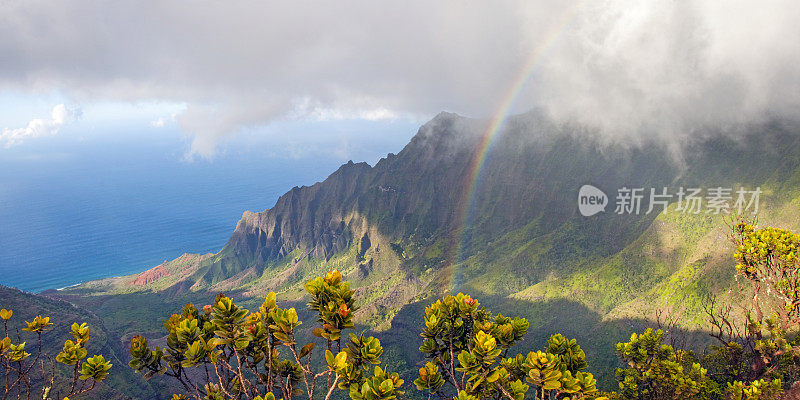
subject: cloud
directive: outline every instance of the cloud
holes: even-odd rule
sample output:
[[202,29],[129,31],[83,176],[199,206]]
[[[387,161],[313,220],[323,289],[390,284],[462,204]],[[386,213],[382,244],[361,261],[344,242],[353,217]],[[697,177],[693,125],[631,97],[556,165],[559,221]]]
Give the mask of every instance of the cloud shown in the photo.
[[253,99],[251,103],[247,102],[243,103],[233,100],[229,103],[215,104],[197,104],[189,103],[185,111],[175,117],[181,129],[194,135],[188,152],[185,158],[190,160],[197,156],[209,159],[214,157],[217,144],[223,138],[242,129],[251,128],[268,123],[274,119],[286,114],[292,110],[290,105],[280,101],[259,100]]
[[150,124],[152,127],[157,128],[162,128],[164,127],[166,123],[166,119],[163,117],[159,117],[156,119],[151,121]]
[[[77,101],[162,101],[188,104],[176,120],[180,128],[193,136],[189,154],[212,158],[218,142],[237,132],[288,119],[388,119],[406,117],[424,120],[444,110],[477,117],[495,114],[521,77],[527,79],[511,109],[518,112],[539,106],[561,121],[574,121],[594,127],[614,138],[635,138],[645,134],[670,138],[686,135],[702,126],[734,125],[766,117],[796,116],[800,100],[800,26],[800,4],[793,0],[681,0],[658,2],[627,0],[555,0],[480,2],[414,0],[395,3],[354,0],[345,2],[273,1],[222,3],[187,3],[152,1],[92,2],[85,0],[56,3],[34,0],[5,5],[0,15],[0,90],[58,91]],[[525,67],[530,59],[536,61],[529,71]]]
[[351,110],[329,109],[316,108],[309,112],[304,113],[310,117],[320,121],[339,120],[348,120],[357,119],[369,121],[395,120],[400,117],[396,112],[382,107],[381,108],[358,110]]
[[800,34],[796,21],[800,16],[800,7],[795,3],[774,0],[762,2],[734,1],[727,2],[678,0],[667,2],[646,2],[626,0],[593,2],[588,4],[542,66],[540,72],[541,104],[560,120],[574,121],[599,128],[612,137],[632,139],[636,136],[653,135],[667,139],[679,139],[711,127],[727,129],[774,117],[798,118],[800,101],[800,71],[795,67],[800,59],[800,42],[792,39]]
[[51,117],[48,119],[37,118],[30,121],[26,127],[13,129],[8,128],[4,128],[0,137],[0,145],[6,148],[21,144],[28,139],[56,135],[62,127],[80,115],[80,110],[68,110],[63,103],[54,107],[51,113]]

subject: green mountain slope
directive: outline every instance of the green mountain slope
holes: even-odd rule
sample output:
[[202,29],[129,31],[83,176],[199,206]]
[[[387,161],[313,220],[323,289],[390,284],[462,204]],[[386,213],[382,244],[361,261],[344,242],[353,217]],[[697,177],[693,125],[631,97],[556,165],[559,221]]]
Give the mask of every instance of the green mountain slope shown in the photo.
[[[467,177],[473,159],[483,150],[478,147],[485,122],[443,113],[425,125],[400,153],[387,156],[372,167],[364,163],[343,165],[323,182],[290,190],[271,208],[260,213],[245,212],[225,247],[217,255],[185,256],[141,275],[92,282],[56,293],[73,302],[92,305],[119,332],[152,331],[175,309],[165,310],[184,301],[207,301],[220,290],[256,304],[267,291],[276,290],[281,298],[300,300],[306,278],[336,268],[343,272],[363,300],[357,321],[378,331],[393,329],[384,339],[392,343],[402,369],[414,370],[421,308],[442,292],[467,291],[503,313],[526,316],[531,322],[530,346],[540,345],[551,332],[563,332],[583,341],[604,383],[609,384],[615,360],[612,343],[628,337],[631,329],[652,322],[655,309],[665,309],[675,316],[683,316],[683,329],[696,330],[702,321],[701,299],[711,293],[735,298],[732,261],[723,215],[680,212],[674,202],[665,214],[647,213],[647,201],[639,214],[614,214],[614,201],[618,188],[669,188],[673,194],[680,188],[761,188],[759,223],[800,230],[800,127],[783,121],[750,126],[733,135],[711,130],[694,134],[693,139],[670,145],[654,140],[630,145],[607,141],[576,127],[555,125],[536,112],[510,118],[493,142],[475,186]],[[589,183],[603,190],[612,202],[603,213],[590,217],[580,216],[577,205],[578,188]],[[139,302],[140,306],[121,317],[116,307],[122,302]]]
[[[155,390],[147,383],[134,374],[127,366],[127,349],[118,336],[108,330],[98,316],[84,309],[78,308],[71,304],[46,297],[23,292],[16,289],[0,286],[0,307],[15,311],[9,323],[9,335],[15,343],[19,342],[18,337],[29,344],[28,349],[35,349],[35,335],[29,335],[19,331],[26,326],[24,321],[32,321],[37,315],[48,316],[53,324],[52,329],[42,334],[43,352],[53,358],[61,351],[65,340],[73,339],[70,333],[70,327],[73,322],[86,323],[90,329],[90,338],[87,349],[89,357],[100,353],[113,364],[109,378],[96,389],[80,398],[102,398],[111,400],[134,399],[151,399],[158,398]],[[67,382],[67,370],[59,364],[58,374],[64,378],[57,382]],[[35,351],[27,350],[35,356]]]

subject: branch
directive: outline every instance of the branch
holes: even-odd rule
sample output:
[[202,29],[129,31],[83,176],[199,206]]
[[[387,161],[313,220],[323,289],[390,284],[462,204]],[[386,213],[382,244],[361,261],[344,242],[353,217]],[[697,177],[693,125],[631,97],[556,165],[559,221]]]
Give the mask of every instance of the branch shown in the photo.
[[338,382],[339,378],[338,374],[337,374],[334,380],[325,397],[325,400],[329,400],[334,390],[335,387],[336,389],[336,385]]

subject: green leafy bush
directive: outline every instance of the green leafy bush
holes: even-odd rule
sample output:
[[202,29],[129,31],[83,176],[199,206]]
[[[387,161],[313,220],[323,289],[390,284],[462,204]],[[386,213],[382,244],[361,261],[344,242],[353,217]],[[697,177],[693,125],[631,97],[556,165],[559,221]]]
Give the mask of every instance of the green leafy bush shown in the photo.
[[675,351],[672,347],[663,343],[663,332],[659,330],[647,329],[642,335],[632,334],[629,342],[617,344],[616,349],[620,359],[628,367],[617,369],[616,373],[621,394],[626,398],[639,400],[696,399],[716,399],[721,397],[721,391],[718,384],[708,377],[706,369],[696,362],[692,353],[681,350]]
[[752,225],[738,220],[732,227],[730,238],[735,246],[736,275],[744,280],[744,298],[752,300],[735,305],[743,308],[740,318],[733,314],[733,304],[716,305],[716,299],[711,298],[706,306],[710,333],[718,342],[709,348],[702,360],[698,360],[692,352],[677,350],[663,343],[663,332],[650,329],[639,335],[633,334],[629,342],[617,344],[617,353],[627,367],[616,370],[621,394],[627,399],[688,399],[770,400],[800,397],[800,387],[794,385],[800,376],[800,283],[800,235],[782,229],[770,228],[757,229]]
[[441,398],[454,397],[461,400],[506,398],[510,400],[563,398],[579,399],[600,397],[592,374],[583,371],[587,366],[585,354],[574,339],[570,340],[559,334],[551,336],[546,350],[521,354],[506,358],[509,351],[527,332],[529,325],[525,318],[511,318],[501,315],[494,316],[470,296],[459,293],[454,296],[448,295],[426,308],[421,351],[428,361],[419,371],[419,377],[413,382],[418,389]]
[[[172,315],[164,325],[168,332],[166,348],[150,347],[145,337],[137,336],[131,340],[130,352],[132,359],[129,364],[137,372],[144,372],[146,378],[161,374],[177,380],[187,392],[173,398],[214,399],[232,399],[273,400],[278,396],[284,399],[300,396],[313,400],[320,389],[325,399],[330,399],[336,389],[345,390],[353,400],[390,400],[396,398],[403,382],[398,375],[378,366],[383,349],[378,338],[350,333],[348,342],[342,345],[342,332],[353,327],[353,314],[356,310],[352,291],[339,272],[334,270],[307,283],[305,287],[311,298],[307,308],[316,313],[319,325],[312,333],[324,341],[324,350],[317,351],[317,343],[298,344],[297,331],[302,322],[294,308],[285,309],[278,306],[275,293],[268,294],[257,312],[252,312],[239,306],[230,298],[220,294],[212,305],[204,306],[201,312],[192,305],[187,305],[181,314]],[[312,360],[314,356],[325,361],[324,368],[315,371]]]
[[[74,340],[65,340],[62,351],[55,356],[55,362],[43,351],[42,334],[53,327],[49,317],[37,316],[30,322],[26,321],[22,331],[35,334],[36,344],[32,354],[26,351],[30,349],[26,342],[13,343],[9,335],[8,321],[13,317],[13,310],[0,309],[0,318],[3,322],[4,337],[0,342],[0,370],[4,377],[5,387],[1,398],[39,398],[44,400],[66,398],[70,396],[78,396],[92,391],[98,383],[106,379],[112,366],[101,354],[86,359],[88,353],[85,346],[89,339],[89,328],[85,323],[81,324],[73,323],[70,332]],[[70,367],[71,373],[64,382],[57,382],[56,363]]]

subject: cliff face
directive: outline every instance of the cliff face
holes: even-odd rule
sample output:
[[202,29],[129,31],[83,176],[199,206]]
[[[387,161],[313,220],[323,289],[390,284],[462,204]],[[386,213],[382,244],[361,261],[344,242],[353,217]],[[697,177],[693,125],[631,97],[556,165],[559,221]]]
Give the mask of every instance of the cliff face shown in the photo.
[[410,144],[397,155],[391,154],[372,167],[365,163],[346,163],[325,180],[310,187],[296,187],[281,197],[272,208],[259,213],[245,212],[229,241],[221,252],[217,263],[204,273],[203,278],[211,283],[226,279],[251,267],[261,270],[267,265],[278,261],[299,249],[295,258],[309,257],[325,261],[355,244],[360,245],[369,241],[369,229],[373,228],[391,240],[413,234],[424,238],[448,230],[454,216],[453,209],[463,188],[463,175],[468,165],[470,154],[470,143],[478,138],[458,126],[468,127],[467,120],[451,114],[443,114],[421,128]]
[[[488,149],[478,148],[486,122],[443,113],[424,125],[400,154],[387,156],[372,167],[364,163],[346,163],[325,180],[310,187],[296,187],[281,197],[271,209],[257,213],[246,212],[224,249],[194,276],[201,286],[230,281],[231,287],[276,274],[302,261],[324,263],[355,249],[354,263],[366,262],[382,242],[396,257],[388,265],[370,264],[372,270],[395,271],[415,280],[431,268],[461,282],[491,280],[491,293],[509,294],[535,284],[554,272],[575,271],[588,257],[612,257],[636,241],[660,215],[646,212],[649,199],[644,199],[641,212],[622,215],[613,213],[618,188],[643,188],[647,198],[650,188],[676,191],[678,187],[755,186],[765,183],[779,171],[791,174],[800,163],[795,125],[775,123],[750,127],[737,137],[712,131],[697,134],[683,143],[644,140],[635,145],[602,141],[595,135],[577,128],[558,126],[535,112],[511,118],[497,134]],[[586,183],[602,189],[609,197],[605,212],[591,218],[582,217],[577,211],[577,190]],[[500,285],[487,277],[497,259],[489,257],[502,243],[519,256],[506,260],[505,271],[514,274],[513,283]],[[486,156],[476,182],[469,181],[472,162],[486,151]],[[425,280],[425,285],[441,284],[434,275]],[[458,264],[457,272],[442,270]]]
[[302,244],[309,249],[308,254],[317,258],[329,259],[332,255],[347,248],[353,241],[353,232],[343,222],[345,216],[357,209],[358,199],[372,175],[372,168],[366,163],[355,164],[351,162],[341,167],[323,182],[310,187],[294,188],[280,198],[272,209],[259,213],[245,212],[225,248],[225,253],[230,252],[237,255],[245,254],[255,262],[273,261],[283,257]]
[[[603,187],[650,183],[664,185],[675,179],[677,171],[663,151],[656,148],[605,148],[580,133],[559,128],[537,114],[515,117],[493,142],[476,183],[469,182],[469,171],[474,159],[484,151],[478,145],[484,122],[443,113],[424,126],[399,154],[386,157],[372,167],[364,163],[346,163],[324,181],[309,187],[295,188],[281,197],[271,209],[258,213],[246,212],[214,264],[202,272],[200,279],[209,284],[218,283],[250,269],[259,275],[268,266],[292,254],[292,259],[308,257],[326,261],[361,241],[371,227],[387,238],[400,253],[426,247],[438,242],[445,250],[437,263],[458,261],[480,250],[484,242],[538,220],[535,235],[543,235],[553,231],[576,215],[575,199],[577,188],[587,182]],[[600,224],[608,239],[602,245],[613,245],[609,252],[625,243],[621,237],[631,233],[626,229]]]

